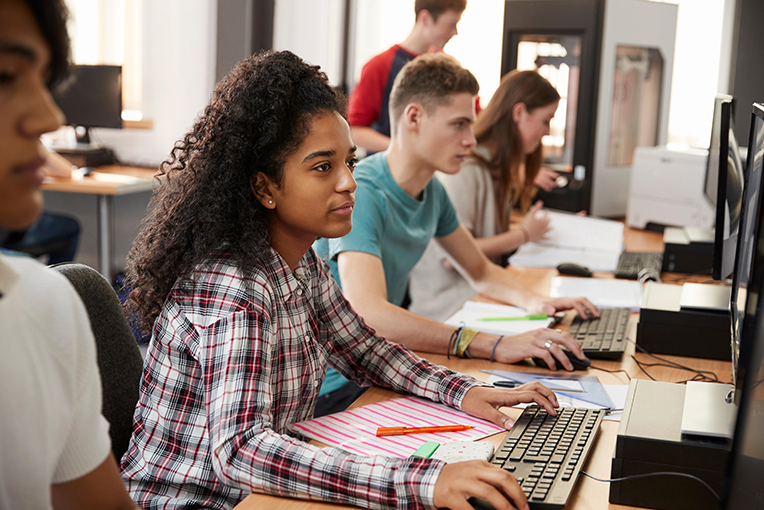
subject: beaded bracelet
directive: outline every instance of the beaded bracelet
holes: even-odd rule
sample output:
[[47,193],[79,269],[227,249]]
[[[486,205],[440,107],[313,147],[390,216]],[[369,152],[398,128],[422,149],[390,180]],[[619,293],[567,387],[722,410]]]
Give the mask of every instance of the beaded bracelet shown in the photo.
[[495,351],[499,343],[503,338],[505,336],[501,335],[500,335],[496,341],[493,347],[491,352],[489,361],[492,362],[494,361],[494,357]]
[[452,348],[452,343],[454,346],[454,350],[456,347],[456,342],[455,342],[458,338],[465,326],[463,324],[453,332],[450,337],[447,348],[447,359],[450,359]]

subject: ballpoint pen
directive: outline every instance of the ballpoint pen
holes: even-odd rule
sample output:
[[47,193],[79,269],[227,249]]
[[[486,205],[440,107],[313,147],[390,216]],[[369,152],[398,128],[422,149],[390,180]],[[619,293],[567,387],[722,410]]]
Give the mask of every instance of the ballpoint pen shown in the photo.
[[549,319],[548,315],[544,314],[531,314],[523,316],[503,317],[486,317],[476,319],[482,321],[504,321],[527,320],[540,320]]
[[451,425],[447,426],[421,427],[381,427],[377,429],[376,434],[378,436],[400,435],[420,433],[437,433],[461,431],[468,430],[474,428],[473,426],[465,425]]
[[[514,388],[518,387],[523,384],[515,381],[505,380],[494,381],[493,385],[497,387],[506,388]],[[570,393],[587,393],[587,390],[577,389],[561,388],[550,388],[553,392]]]

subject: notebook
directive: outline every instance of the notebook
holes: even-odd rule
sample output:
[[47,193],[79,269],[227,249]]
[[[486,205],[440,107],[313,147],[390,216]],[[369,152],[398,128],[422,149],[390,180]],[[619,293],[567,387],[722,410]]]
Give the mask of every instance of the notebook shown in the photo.
[[[418,397],[405,397],[380,402],[330,415],[293,424],[288,428],[292,431],[352,453],[366,456],[377,455],[406,458],[410,456],[427,441],[434,441],[442,444],[457,441],[477,440],[507,430],[490,422],[469,415],[459,410]],[[443,433],[427,433],[378,437],[375,430],[379,427],[422,427],[443,425],[470,425],[475,428],[463,431]]]
[[483,321],[479,319],[490,317],[521,317],[529,315],[526,310],[512,306],[470,301],[465,302],[462,308],[445,321],[447,325],[458,327],[463,324],[471,329],[497,335],[514,335],[541,328],[546,328],[551,324],[553,318],[534,320]]

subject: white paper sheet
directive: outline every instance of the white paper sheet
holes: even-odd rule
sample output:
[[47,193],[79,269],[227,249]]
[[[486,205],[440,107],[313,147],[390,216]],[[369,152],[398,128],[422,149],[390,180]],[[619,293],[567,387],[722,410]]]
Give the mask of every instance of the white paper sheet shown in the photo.
[[642,285],[638,281],[611,279],[593,278],[553,277],[550,282],[549,297],[576,297],[581,296],[585,297],[598,307],[606,308],[622,307],[640,310]]
[[545,240],[533,243],[524,243],[509,260],[510,264],[523,266],[544,267],[555,267],[564,262],[580,264],[594,271],[602,271],[613,272],[616,268],[619,256],[623,248],[623,223],[591,217],[586,217],[551,211],[547,211],[552,229]]

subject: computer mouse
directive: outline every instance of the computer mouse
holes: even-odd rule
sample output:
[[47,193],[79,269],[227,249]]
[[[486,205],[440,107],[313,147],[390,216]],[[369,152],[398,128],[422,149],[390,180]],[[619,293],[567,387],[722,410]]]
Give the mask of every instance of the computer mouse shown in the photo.
[[472,497],[468,499],[468,503],[472,505],[475,510],[496,510],[494,506],[489,502],[483,499]]
[[[578,359],[572,352],[565,349],[562,350],[571,362],[574,370],[585,370],[591,365],[591,361],[587,356],[583,359]],[[538,367],[545,368],[549,368],[547,364],[543,358],[537,358],[532,358],[534,362]],[[558,362],[558,369],[562,367]]]
[[562,263],[557,266],[558,274],[564,275],[584,277],[592,277],[592,271],[588,268],[584,266],[578,264],[572,263]]
[[84,166],[86,167],[81,167],[78,169],[81,175],[84,177],[90,176],[95,170],[95,168],[90,166]]

